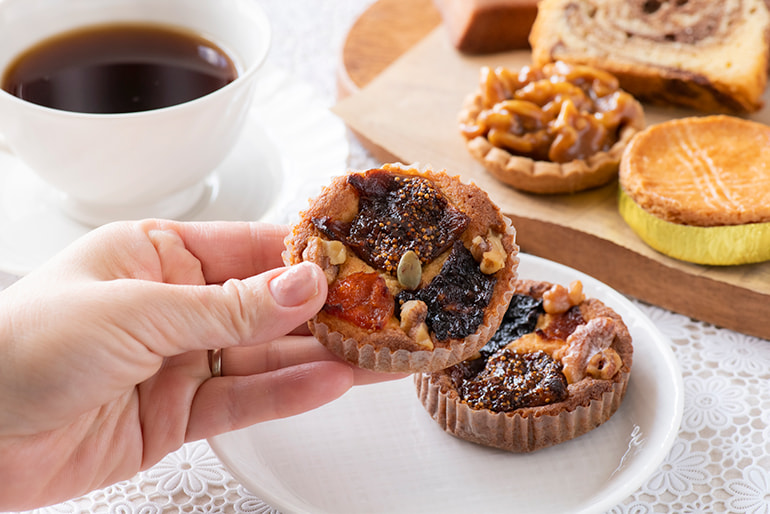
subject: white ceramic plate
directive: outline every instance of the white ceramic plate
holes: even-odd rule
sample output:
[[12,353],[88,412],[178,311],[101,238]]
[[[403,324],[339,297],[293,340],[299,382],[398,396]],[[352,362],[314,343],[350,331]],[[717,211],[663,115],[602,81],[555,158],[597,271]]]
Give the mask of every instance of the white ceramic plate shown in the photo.
[[[291,221],[291,214],[299,211],[330,177],[344,172],[349,149],[344,124],[325,107],[310,86],[297,82],[283,71],[268,67],[264,71],[256,87],[253,106],[243,132],[231,154],[212,174],[207,182],[207,190],[200,202],[183,220],[260,220],[283,223]],[[0,270],[17,275],[26,274],[73,241],[92,229],[66,216],[60,208],[61,195],[39,179],[27,168],[10,154],[0,151]]]
[[580,278],[588,295],[602,300],[624,317],[634,340],[634,361],[627,394],[617,413],[602,426],[577,439],[530,454],[513,454],[464,442],[443,432],[424,410],[416,396],[411,378],[356,388],[337,401],[304,415],[265,423],[210,439],[211,446],[230,472],[249,490],[283,512],[342,513],[508,512],[539,513],[602,512],[613,507],[635,491],[661,463],[678,433],[683,407],[682,377],[667,339],[638,308],[609,287],[577,271],[536,257],[521,255],[520,276],[565,284]]

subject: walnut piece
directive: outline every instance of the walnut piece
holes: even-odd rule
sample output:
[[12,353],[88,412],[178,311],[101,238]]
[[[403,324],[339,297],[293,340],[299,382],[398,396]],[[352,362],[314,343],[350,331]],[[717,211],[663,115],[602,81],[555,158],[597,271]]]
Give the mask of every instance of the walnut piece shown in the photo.
[[490,229],[485,237],[477,236],[472,240],[471,252],[474,257],[480,264],[480,268],[483,273],[488,275],[493,274],[502,269],[508,256],[502,242],[502,236]]
[[303,260],[315,263],[324,271],[327,279],[327,283],[331,284],[337,276],[339,269],[339,265],[343,264],[347,258],[347,253],[345,245],[339,241],[332,241],[323,239],[319,237],[313,237],[308,240],[307,245],[302,254]]
[[575,280],[569,284],[569,289],[568,294],[571,305],[578,305],[584,301],[586,297],[583,291],[583,286],[581,280]]
[[471,249],[470,249],[473,256],[476,261],[481,261],[483,257],[484,252],[487,252],[490,248],[490,246],[485,239],[485,238],[478,234],[472,241]]
[[593,355],[588,362],[586,369],[586,374],[596,379],[610,379],[618,372],[622,366],[622,359],[615,350],[611,348],[607,348]]
[[543,307],[546,313],[553,314],[559,314],[567,311],[573,306],[580,304],[585,298],[581,281],[576,280],[569,284],[569,289],[559,284],[555,284],[547,291],[543,295]]
[[[578,326],[572,334],[567,338],[566,346],[556,352],[554,357],[562,361],[564,374],[570,384],[580,381],[587,375],[587,369],[594,356],[608,349],[614,340],[616,332],[616,322],[607,316],[590,319],[586,324]],[[600,364],[601,356],[594,363],[597,368]],[[620,369],[620,365],[614,367],[616,372]],[[607,352],[606,357],[612,359],[611,355]],[[601,373],[606,375],[611,369]],[[612,353],[618,354],[612,349]],[[611,376],[602,378],[611,378]]]
[[401,307],[401,320],[400,325],[402,330],[418,344],[428,350],[432,350],[434,346],[433,342],[430,336],[428,327],[425,321],[428,313],[428,307],[423,301],[417,300],[411,300],[404,303]]

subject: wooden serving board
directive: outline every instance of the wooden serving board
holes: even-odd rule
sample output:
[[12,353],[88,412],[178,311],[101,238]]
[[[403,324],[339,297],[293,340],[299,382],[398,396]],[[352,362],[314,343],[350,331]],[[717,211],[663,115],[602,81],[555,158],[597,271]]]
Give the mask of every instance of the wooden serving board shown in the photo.
[[[522,250],[576,268],[601,280],[625,294],[673,311],[747,334],[770,339],[770,263],[727,267],[706,267],[678,261],[659,254],[643,243],[625,224],[617,211],[617,183],[575,195],[534,195],[518,192],[494,179],[468,154],[455,122],[463,100],[476,86],[481,65],[520,67],[531,62],[527,50],[473,57],[462,55],[451,45],[431,0],[379,0],[353,26],[344,45],[339,79],[340,101],[334,109],[379,160],[423,164],[455,174],[482,187],[513,221]],[[698,113],[644,106],[648,124]],[[770,107],[752,116],[755,120],[770,123]]]

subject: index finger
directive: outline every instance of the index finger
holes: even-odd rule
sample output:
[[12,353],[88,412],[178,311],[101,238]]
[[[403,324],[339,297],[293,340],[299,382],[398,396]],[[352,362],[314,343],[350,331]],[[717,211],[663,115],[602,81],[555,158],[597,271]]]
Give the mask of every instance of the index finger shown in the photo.
[[204,277],[207,283],[220,283],[232,278],[243,279],[283,265],[281,254],[284,249],[284,239],[289,232],[289,226],[258,222],[176,222],[157,220],[159,229],[172,229],[177,232],[184,242],[186,249],[200,261]]

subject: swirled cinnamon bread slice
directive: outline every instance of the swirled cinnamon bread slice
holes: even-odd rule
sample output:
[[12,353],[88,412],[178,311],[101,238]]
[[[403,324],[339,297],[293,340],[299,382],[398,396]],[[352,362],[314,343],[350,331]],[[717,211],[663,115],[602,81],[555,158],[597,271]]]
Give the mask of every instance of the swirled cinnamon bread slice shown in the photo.
[[542,0],[530,37],[534,63],[538,65],[557,60],[594,66],[610,72],[619,79],[621,87],[641,100],[661,104],[672,104],[709,112],[753,112],[762,107],[761,97],[766,86],[769,48],[770,12],[764,0],[629,0],[620,2],[613,0]]

